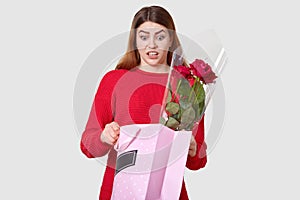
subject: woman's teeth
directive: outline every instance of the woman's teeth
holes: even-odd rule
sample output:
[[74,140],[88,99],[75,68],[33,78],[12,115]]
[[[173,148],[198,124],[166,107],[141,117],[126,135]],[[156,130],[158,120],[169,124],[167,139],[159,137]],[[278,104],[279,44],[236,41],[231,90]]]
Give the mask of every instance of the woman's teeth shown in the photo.
[[149,52],[148,54],[151,56],[158,55],[158,53],[156,52]]

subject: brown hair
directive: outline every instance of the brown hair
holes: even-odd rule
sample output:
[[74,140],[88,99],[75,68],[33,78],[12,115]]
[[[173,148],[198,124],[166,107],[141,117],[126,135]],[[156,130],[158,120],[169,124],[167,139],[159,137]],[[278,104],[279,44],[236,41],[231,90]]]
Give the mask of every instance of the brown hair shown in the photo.
[[144,7],[139,10],[135,15],[133,19],[129,36],[127,51],[123,57],[120,60],[115,69],[125,69],[129,70],[139,65],[141,61],[139,53],[136,47],[136,30],[139,26],[145,22],[149,21],[157,23],[166,27],[169,31],[169,33],[173,41],[168,53],[167,58],[167,65],[171,65],[172,53],[176,48],[180,47],[180,43],[178,37],[176,33],[175,25],[171,16],[168,11],[163,8],[159,6],[152,6],[148,7]]

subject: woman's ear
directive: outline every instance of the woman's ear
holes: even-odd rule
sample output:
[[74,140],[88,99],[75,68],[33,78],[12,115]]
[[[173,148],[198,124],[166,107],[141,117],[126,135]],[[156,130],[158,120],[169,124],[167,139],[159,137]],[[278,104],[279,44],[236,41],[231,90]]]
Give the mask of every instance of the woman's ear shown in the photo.
[[173,37],[171,35],[169,38],[169,43],[168,47],[171,48],[173,43]]
[[172,34],[170,34],[170,42],[169,40],[170,43],[169,48],[171,48],[174,42],[174,35]]

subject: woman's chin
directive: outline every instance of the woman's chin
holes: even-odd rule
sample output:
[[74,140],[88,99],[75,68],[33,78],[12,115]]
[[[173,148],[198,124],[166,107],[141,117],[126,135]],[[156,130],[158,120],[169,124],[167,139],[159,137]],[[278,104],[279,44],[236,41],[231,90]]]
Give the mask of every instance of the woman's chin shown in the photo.
[[146,65],[153,66],[153,67],[158,66],[164,65],[166,63],[161,62],[157,59],[150,59],[152,60],[147,60]]

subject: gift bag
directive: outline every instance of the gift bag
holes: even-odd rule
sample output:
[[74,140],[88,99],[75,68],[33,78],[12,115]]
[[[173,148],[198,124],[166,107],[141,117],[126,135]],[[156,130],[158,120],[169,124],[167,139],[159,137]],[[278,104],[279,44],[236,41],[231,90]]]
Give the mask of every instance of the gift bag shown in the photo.
[[112,200],[174,200],[179,199],[181,190],[185,166],[192,132],[190,131],[175,131],[161,124],[134,124],[132,125],[122,126],[120,130],[120,136],[116,145],[115,148],[118,153],[114,180],[112,196]]

